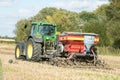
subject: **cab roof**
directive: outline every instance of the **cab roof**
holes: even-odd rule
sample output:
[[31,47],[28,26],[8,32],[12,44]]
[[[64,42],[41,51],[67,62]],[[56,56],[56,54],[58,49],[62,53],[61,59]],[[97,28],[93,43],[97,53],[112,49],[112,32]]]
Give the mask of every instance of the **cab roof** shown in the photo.
[[46,24],[49,25],[56,25],[54,23],[46,22],[32,22],[32,24],[44,25]]

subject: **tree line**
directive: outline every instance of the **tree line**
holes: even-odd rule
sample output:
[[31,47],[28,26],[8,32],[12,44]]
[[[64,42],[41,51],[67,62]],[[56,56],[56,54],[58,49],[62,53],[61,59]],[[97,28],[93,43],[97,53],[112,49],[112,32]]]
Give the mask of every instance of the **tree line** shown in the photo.
[[[23,19],[19,21],[16,23],[16,27],[14,31],[15,35],[16,35],[15,40],[18,41],[24,41],[26,40],[26,36],[28,36],[30,32],[30,27],[31,22],[40,21],[49,21],[45,18],[48,16],[48,18],[51,22],[56,24],[57,26],[57,30],[61,32],[66,31],[80,31],[79,25],[82,24],[84,25],[82,29],[82,32],[92,33],[96,33],[100,35],[100,41],[98,45],[101,46],[111,46],[115,48],[120,48],[120,15],[120,0],[109,0],[109,2],[108,4],[104,4],[100,6],[95,10],[91,12],[84,11],[80,12],[74,12],[63,9],[59,9],[52,7],[48,7],[44,8],[41,10],[34,16],[27,19]],[[30,26],[24,29],[24,27],[25,25]]]

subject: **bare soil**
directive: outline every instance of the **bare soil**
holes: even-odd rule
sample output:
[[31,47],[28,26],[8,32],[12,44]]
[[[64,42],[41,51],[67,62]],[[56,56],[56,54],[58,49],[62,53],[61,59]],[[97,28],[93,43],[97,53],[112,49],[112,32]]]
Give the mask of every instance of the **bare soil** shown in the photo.
[[[21,60],[16,60],[14,56],[14,54],[15,44],[0,44],[0,58],[2,62],[3,74],[3,79],[6,80],[120,80],[120,56],[101,56],[109,66],[112,69],[105,69],[89,68],[67,68],[52,66],[47,64],[43,64],[38,62],[32,62]],[[13,60],[13,63],[9,63],[10,58],[11,59]]]

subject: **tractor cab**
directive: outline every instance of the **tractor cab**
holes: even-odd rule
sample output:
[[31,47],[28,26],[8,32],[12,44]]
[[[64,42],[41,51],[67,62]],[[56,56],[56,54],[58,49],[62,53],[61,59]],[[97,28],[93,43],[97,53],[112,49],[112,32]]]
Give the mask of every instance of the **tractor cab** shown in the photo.
[[45,35],[49,35],[47,36],[54,34],[55,34],[55,26],[51,25],[45,25],[47,24],[43,25],[39,25],[39,30],[40,34]]
[[56,37],[56,33],[55,35],[56,31],[56,26],[53,24],[45,22],[34,22],[32,23],[31,36],[34,36],[36,38],[42,38],[44,40],[54,40]]

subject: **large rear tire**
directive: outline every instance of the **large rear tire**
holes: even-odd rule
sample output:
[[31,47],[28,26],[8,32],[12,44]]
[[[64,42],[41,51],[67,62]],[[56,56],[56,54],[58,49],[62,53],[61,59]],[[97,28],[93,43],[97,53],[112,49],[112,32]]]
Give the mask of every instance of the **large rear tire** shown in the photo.
[[27,43],[26,52],[26,56],[27,60],[32,61],[39,61],[40,59],[40,57],[42,53],[42,48],[41,44],[36,42],[31,38],[30,38]]

